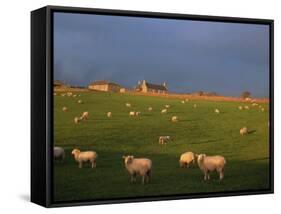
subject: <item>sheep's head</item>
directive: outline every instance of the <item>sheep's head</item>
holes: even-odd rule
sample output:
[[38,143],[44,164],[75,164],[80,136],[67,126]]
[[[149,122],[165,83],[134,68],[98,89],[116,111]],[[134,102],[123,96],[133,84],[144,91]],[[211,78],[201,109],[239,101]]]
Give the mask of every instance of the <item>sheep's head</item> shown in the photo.
[[197,159],[198,162],[202,162],[206,156],[206,154],[198,154],[200,155],[196,155]]
[[130,155],[128,156],[123,156],[124,162],[125,164],[129,164],[132,163],[132,162],[134,158],[135,157]]
[[78,149],[73,149],[71,154],[75,156],[76,155],[80,153],[80,150]]

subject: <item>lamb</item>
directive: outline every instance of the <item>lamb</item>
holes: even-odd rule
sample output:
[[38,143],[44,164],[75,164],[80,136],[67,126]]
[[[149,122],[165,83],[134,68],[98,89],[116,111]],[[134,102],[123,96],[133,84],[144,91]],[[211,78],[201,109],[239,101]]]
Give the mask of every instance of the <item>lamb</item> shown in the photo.
[[76,101],[79,103],[77,104],[82,104],[84,102],[81,100]]
[[150,107],[149,106],[148,111],[152,111],[153,109],[154,108]]
[[62,109],[62,111],[66,112],[67,111],[68,111],[67,107],[64,106]]
[[222,156],[216,155],[218,156],[206,156],[206,154],[199,154],[197,158],[198,165],[201,170],[204,174],[204,180],[209,180],[210,178],[209,172],[216,171],[219,175],[220,180],[222,180],[224,177],[224,170],[226,162],[225,158]]
[[82,116],[79,118],[82,120],[87,120],[89,117],[89,112],[85,111],[87,112],[83,112]]
[[193,152],[187,152],[183,153],[180,157],[179,163],[180,167],[182,167],[187,166],[185,167],[189,168],[189,166],[191,163],[195,164],[195,156]]
[[240,129],[240,135],[242,136],[248,134],[248,130],[247,127],[244,127]]
[[63,161],[65,157],[65,152],[63,148],[61,147],[54,147],[53,153],[54,159],[54,160],[58,160]]
[[162,109],[161,112],[162,114],[167,113],[167,109]]
[[218,114],[220,113],[219,109],[215,109],[215,113]]
[[171,121],[174,122],[178,122],[178,117],[176,116],[172,116]]
[[159,144],[163,144],[161,145],[165,144],[171,139],[170,136],[160,136],[159,139]]
[[126,103],[127,108],[128,107],[131,107],[131,104],[130,103]]
[[110,118],[112,117],[112,112],[107,112],[107,117]]
[[97,153],[94,151],[86,151],[82,152],[78,149],[73,149],[72,154],[73,155],[75,160],[79,163],[79,168],[82,168],[83,162],[88,162],[88,160],[91,164],[92,169],[93,168],[97,167],[96,166]]
[[135,112],[134,111],[130,111],[129,114],[129,116],[135,116]]
[[81,117],[75,117],[74,120],[75,123],[77,124],[82,120]]
[[125,166],[131,177],[131,182],[137,181],[136,180],[136,176],[139,175],[142,177],[142,182],[144,185],[146,181],[148,183],[151,177],[152,166],[152,162],[150,159],[144,158],[134,158],[134,156],[123,156]]

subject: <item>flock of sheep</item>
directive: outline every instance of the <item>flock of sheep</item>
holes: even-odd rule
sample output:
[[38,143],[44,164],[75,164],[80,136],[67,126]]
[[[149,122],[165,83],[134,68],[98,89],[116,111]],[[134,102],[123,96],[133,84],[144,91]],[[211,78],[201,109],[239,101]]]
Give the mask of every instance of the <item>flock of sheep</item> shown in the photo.
[[[179,163],[180,167],[189,167],[191,163],[195,164],[197,162],[199,169],[203,172],[204,176],[204,180],[210,180],[210,172],[216,171],[218,174],[221,181],[224,177],[224,170],[226,162],[225,158],[220,155],[212,156],[208,156],[205,154],[201,154],[197,155],[190,151],[188,151],[180,155]],[[152,160],[145,158],[136,158],[131,155],[123,156],[124,162],[125,167],[129,173],[131,177],[131,182],[136,182],[136,176],[141,176],[143,184],[149,181],[151,176],[152,168]],[[83,152],[78,149],[73,149],[72,154],[75,160],[79,164],[79,168],[82,168],[83,163],[90,162],[92,168],[96,168],[96,160],[98,156],[95,151],[83,151]],[[65,157],[65,150],[61,147],[54,147],[54,160],[58,160],[62,161]],[[82,112],[82,115],[74,118],[74,121],[76,124],[80,122],[89,118],[89,112]],[[171,140],[171,136],[159,136],[159,144],[165,145]],[[141,115],[141,111],[129,111],[129,117],[137,117]],[[249,132],[247,127],[242,127],[240,130],[240,135],[242,136],[248,134]],[[164,108],[160,110],[161,114],[166,114],[171,105],[166,104]],[[238,109],[241,110],[248,110],[251,108],[247,105],[243,106],[239,106]],[[70,92],[60,95],[63,96],[81,96],[79,95],[75,95]],[[252,106],[259,106],[259,107],[263,113],[264,108],[252,101]],[[171,119],[172,122],[177,122],[179,117],[174,115]],[[214,109],[214,114],[220,114],[220,110],[218,108]],[[130,108],[133,106],[129,103],[125,103],[126,107]],[[65,105],[62,109],[64,112],[69,110]],[[107,112],[107,117],[112,117],[112,112]],[[182,104],[184,104],[190,100],[186,99],[181,101]],[[148,111],[153,111],[153,107],[148,107]],[[77,100],[79,104],[83,103],[82,100]],[[197,108],[196,103],[192,107]]]

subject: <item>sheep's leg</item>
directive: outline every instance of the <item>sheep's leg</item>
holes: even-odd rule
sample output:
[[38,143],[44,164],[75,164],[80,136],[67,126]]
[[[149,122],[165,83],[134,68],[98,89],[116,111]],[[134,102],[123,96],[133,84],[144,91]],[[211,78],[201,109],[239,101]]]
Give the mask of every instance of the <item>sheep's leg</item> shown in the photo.
[[221,181],[224,177],[224,170],[223,169],[219,172],[220,179]]
[[146,176],[147,175],[143,175],[142,178],[142,184],[145,184]]
[[92,168],[96,168],[96,161],[94,159],[92,162]]
[[204,175],[204,179],[206,182],[207,178],[207,172],[205,170]]
[[82,168],[82,164],[83,164],[81,160],[79,163],[79,168]]
[[207,174],[208,180],[210,180],[210,174],[209,173]]

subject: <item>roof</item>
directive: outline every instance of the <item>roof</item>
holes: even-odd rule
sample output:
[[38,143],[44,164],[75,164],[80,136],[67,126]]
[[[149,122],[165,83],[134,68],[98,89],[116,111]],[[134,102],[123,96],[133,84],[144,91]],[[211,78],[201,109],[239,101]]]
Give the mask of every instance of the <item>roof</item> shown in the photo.
[[64,83],[58,80],[54,80],[53,85],[56,86],[60,86],[64,85]]
[[152,89],[158,90],[162,90],[166,91],[168,89],[163,85],[159,85],[146,82],[145,85],[146,83],[147,88]]
[[89,84],[92,85],[114,85],[122,87],[118,84],[113,82],[112,82],[104,80],[97,80],[99,81],[95,81]]

